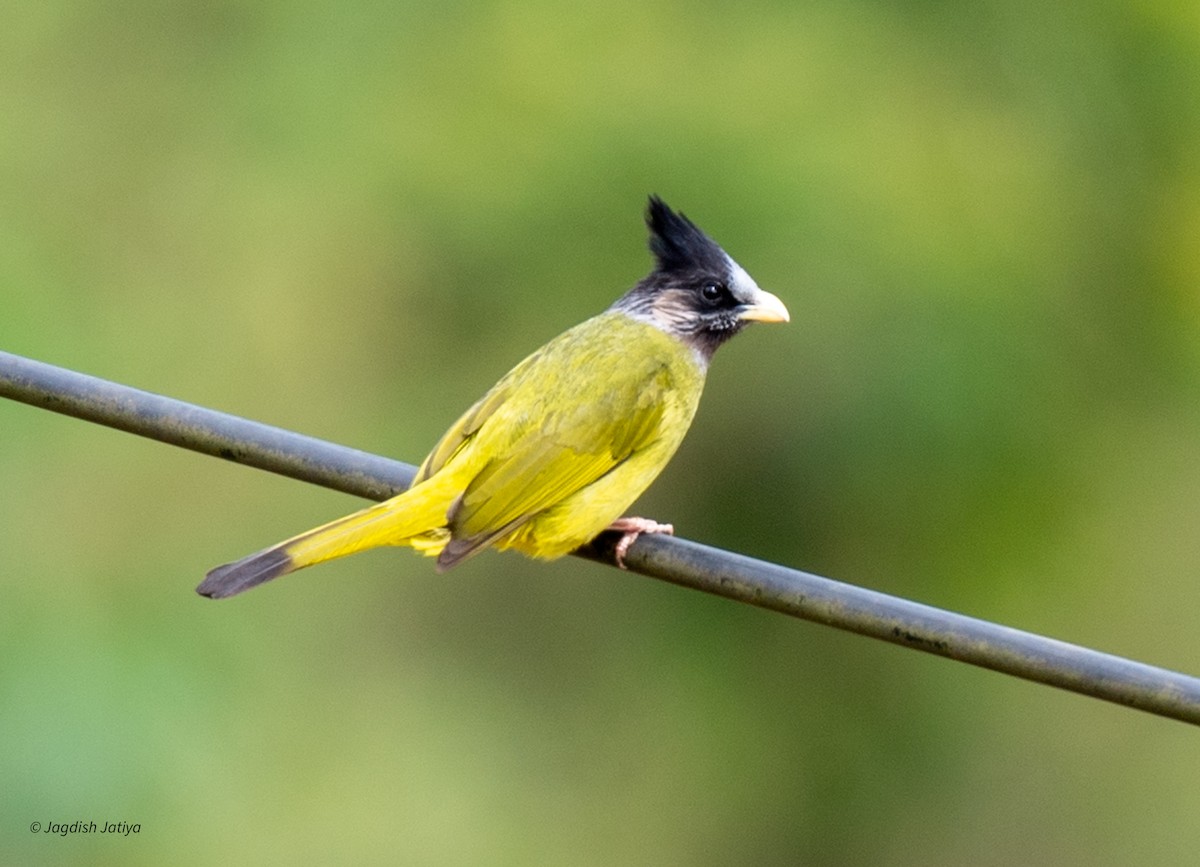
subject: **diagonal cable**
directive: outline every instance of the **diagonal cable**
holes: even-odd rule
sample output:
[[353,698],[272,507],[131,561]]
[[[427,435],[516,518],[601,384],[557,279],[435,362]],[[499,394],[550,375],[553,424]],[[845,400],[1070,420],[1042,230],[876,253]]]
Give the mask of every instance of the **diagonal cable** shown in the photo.
[[[1200,679],[1135,661],[674,537],[654,535],[640,537],[625,556],[629,571],[786,614],[1186,722],[1200,725]],[[382,500],[406,488],[416,469],[407,464],[0,351],[0,396],[373,500]],[[611,538],[604,535],[576,554],[614,566]]]

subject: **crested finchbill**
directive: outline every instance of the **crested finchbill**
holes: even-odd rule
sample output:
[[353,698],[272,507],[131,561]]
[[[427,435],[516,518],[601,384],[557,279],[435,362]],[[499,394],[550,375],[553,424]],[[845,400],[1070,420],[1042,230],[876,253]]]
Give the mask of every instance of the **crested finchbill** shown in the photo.
[[210,598],[227,598],[277,577],[317,563],[380,546],[407,546],[436,559],[438,571],[446,570],[489,547],[514,550],[539,559],[553,559],[573,551],[610,527],[623,533],[616,549],[618,565],[638,533],[671,531],[669,525],[621,515],[654,480],[678,448],[695,415],[709,362],[718,348],[752,322],[788,322],[791,316],[780,298],[760,288],[747,272],[689,219],[651,195],[645,216],[656,267],[605,311],[564,332],[520,362],[458,419],[431,451],[407,492],[210,571],[196,591]]

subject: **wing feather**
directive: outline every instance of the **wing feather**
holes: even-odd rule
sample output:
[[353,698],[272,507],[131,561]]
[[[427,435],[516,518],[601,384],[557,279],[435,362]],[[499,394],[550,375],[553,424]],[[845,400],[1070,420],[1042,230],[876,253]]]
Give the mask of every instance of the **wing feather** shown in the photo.
[[[420,482],[453,464],[456,476],[467,465],[465,488],[447,517],[452,538],[439,558],[439,568],[446,568],[519,528],[529,520],[590,485],[660,438],[670,394],[676,387],[675,376],[679,350],[656,328],[610,312],[569,330],[520,363],[454,424],[422,464],[416,480]],[[640,343],[645,352],[630,353],[630,340]]]

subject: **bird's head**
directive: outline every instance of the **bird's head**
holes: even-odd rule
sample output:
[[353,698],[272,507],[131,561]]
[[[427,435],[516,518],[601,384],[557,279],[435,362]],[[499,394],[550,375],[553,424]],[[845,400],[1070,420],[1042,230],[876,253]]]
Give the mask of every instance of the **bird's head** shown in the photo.
[[718,347],[752,321],[785,322],[789,320],[788,311],[778,297],[761,289],[743,268],[701,230],[681,213],[675,212],[656,196],[650,196],[645,220],[650,231],[649,246],[657,261],[656,269],[615,303],[612,307],[649,322],[689,344],[706,361]]

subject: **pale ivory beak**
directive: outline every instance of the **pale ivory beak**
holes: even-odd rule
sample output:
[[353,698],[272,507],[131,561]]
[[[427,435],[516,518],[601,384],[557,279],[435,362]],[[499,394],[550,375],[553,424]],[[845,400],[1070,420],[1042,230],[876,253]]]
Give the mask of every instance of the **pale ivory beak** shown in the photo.
[[743,306],[738,314],[738,318],[745,321],[770,322],[790,322],[789,312],[781,300],[773,294],[759,289],[750,304]]

